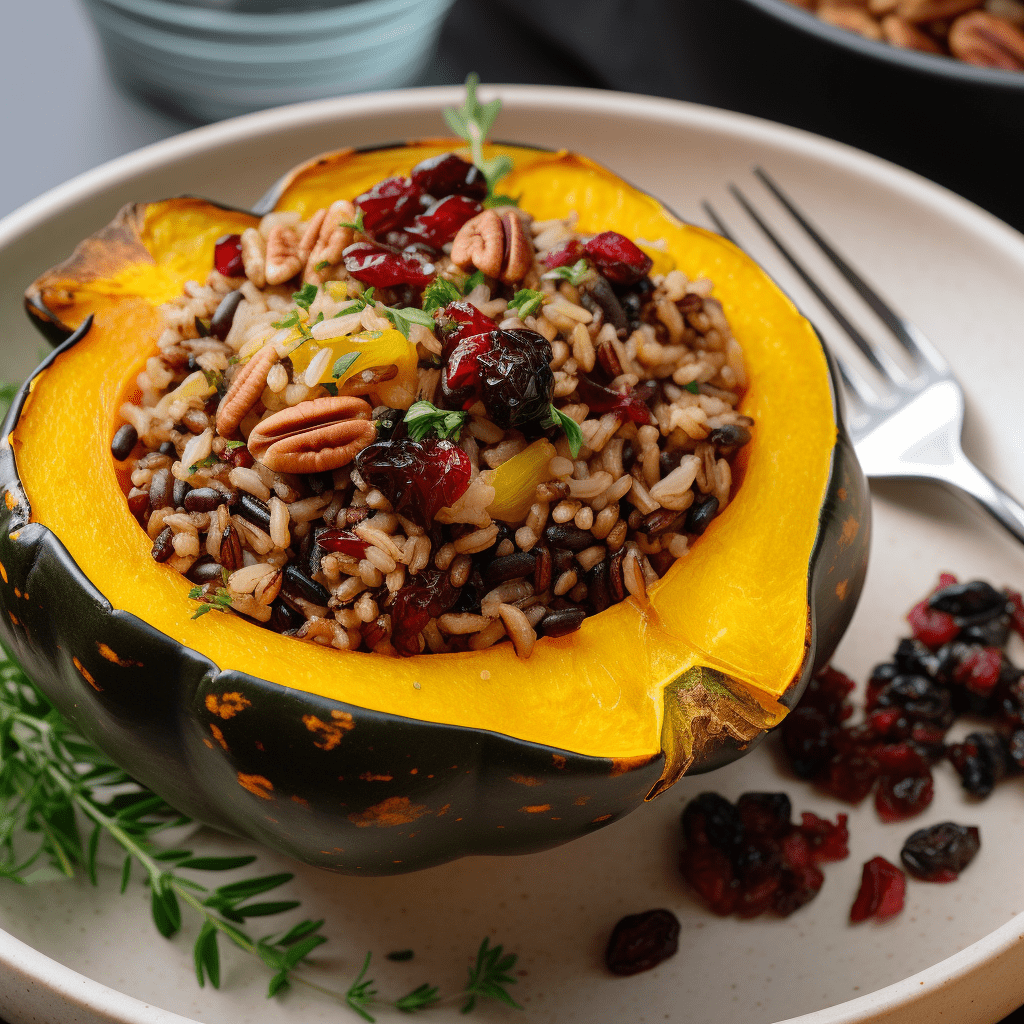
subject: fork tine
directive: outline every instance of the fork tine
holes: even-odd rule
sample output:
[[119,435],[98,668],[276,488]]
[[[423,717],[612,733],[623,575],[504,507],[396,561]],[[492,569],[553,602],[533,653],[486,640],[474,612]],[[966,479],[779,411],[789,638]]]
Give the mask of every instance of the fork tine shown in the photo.
[[948,367],[944,359],[916,327],[897,314],[831,244],[762,167],[756,165],[752,171],[793,217],[833,264],[852,287],[886,325],[913,358],[927,360],[939,372],[948,372]]
[[879,349],[872,345],[842,312],[831,298],[812,277],[761,216],[741,191],[731,183],[728,189],[759,228],[817,298],[875,369],[886,379],[900,383],[907,382],[907,376],[893,361],[883,349]]
[[736,238],[725,224],[717,212],[708,201],[702,201],[702,207],[718,233],[720,235],[737,246],[742,248]]

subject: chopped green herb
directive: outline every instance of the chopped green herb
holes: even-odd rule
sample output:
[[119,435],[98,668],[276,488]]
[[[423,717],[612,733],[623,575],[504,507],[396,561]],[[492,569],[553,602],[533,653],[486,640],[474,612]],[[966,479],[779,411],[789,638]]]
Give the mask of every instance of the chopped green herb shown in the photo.
[[224,587],[218,588],[211,593],[207,594],[202,586],[192,587],[188,595],[190,600],[203,602],[190,618],[196,619],[209,612],[214,611],[227,612],[231,607],[232,599],[229,591]]
[[415,307],[396,308],[384,306],[381,311],[408,340],[411,325],[415,323],[433,330],[434,326],[434,321],[431,314]]
[[442,308],[452,302],[457,301],[463,296],[455,284],[445,278],[438,276],[424,289],[422,306],[425,313],[431,314],[437,309]]
[[566,266],[558,267],[541,275],[546,280],[565,279],[576,287],[587,277],[591,269],[589,262],[586,258],[582,258],[570,267]]
[[338,396],[338,387],[336,383],[327,382],[320,385],[330,396]]
[[545,429],[553,427],[560,427],[564,432],[568,442],[571,455],[575,459],[578,455],[583,443],[583,436],[579,424],[569,416],[558,410],[553,404],[549,406],[550,416],[541,422],[541,426]]
[[486,283],[487,277],[482,270],[477,270],[467,279],[464,285],[464,294],[468,294],[478,285]]
[[358,359],[361,354],[357,351],[344,354],[337,359],[332,368],[331,374],[332,378],[336,381],[342,377],[346,372]]
[[225,447],[225,452],[230,452],[241,447],[246,447],[246,442],[241,440],[231,440],[226,442]]
[[297,310],[291,310],[285,317],[278,321],[272,322],[271,326],[277,329],[282,329],[298,327],[301,321]]
[[414,403],[407,411],[404,420],[408,428],[409,436],[414,440],[421,440],[433,432],[438,438],[458,440],[464,425],[467,414],[466,412],[439,409],[429,402],[420,400]]
[[514,294],[508,305],[509,310],[514,309],[518,311],[518,315],[522,319],[537,312],[542,304],[545,296],[543,292],[530,289],[521,289]]
[[699,386],[696,381],[692,381],[685,385],[686,390],[693,394],[699,394]]
[[221,461],[216,454],[212,454],[204,459],[192,464],[189,468],[188,473],[191,475],[201,468],[207,468],[218,464]]
[[512,169],[514,162],[506,155],[500,155],[488,160],[483,157],[483,145],[501,108],[500,98],[482,105],[475,94],[479,83],[479,76],[471,71],[465,81],[466,98],[461,108],[447,108],[443,111],[445,119],[451,129],[470,144],[474,163],[482,173],[487,183],[489,196],[493,194],[495,183]]
[[360,232],[365,232],[364,223],[364,210],[360,207],[356,207],[356,216],[354,221],[340,221],[338,226],[351,228],[355,231]]
[[208,385],[221,393],[225,386],[223,376],[220,372],[203,369],[202,371]]
[[485,198],[482,205],[486,208],[493,208],[505,206],[519,206],[519,198],[496,193]]
[[318,290],[317,286],[311,283],[305,283],[300,290],[292,295],[292,300],[299,306],[308,312],[313,301],[315,300]]
[[210,335],[210,322],[201,318],[198,315],[194,317],[195,327],[200,338],[207,337]]
[[321,272],[329,268],[331,265],[330,261],[325,259],[320,261],[314,265],[314,271]]

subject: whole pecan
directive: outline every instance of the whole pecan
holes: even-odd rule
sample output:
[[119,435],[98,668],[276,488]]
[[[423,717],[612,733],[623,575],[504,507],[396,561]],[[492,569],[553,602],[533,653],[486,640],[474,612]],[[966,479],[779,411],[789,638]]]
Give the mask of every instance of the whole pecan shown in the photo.
[[223,437],[230,438],[236,437],[238,427],[247,414],[255,407],[266,386],[270,369],[278,360],[278,354],[274,346],[269,344],[261,348],[238,370],[218,408],[216,416],[216,425],[218,433]]
[[303,263],[298,254],[299,240],[295,231],[286,225],[277,225],[269,231],[266,244],[265,269],[266,283],[272,286],[282,284],[297,274],[302,268]]
[[953,55],[966,62],[979,66],[997,68],[1014,71],[1024,71],[1024,32],[1005,19],[980,10],[970,12],[957,19],[951,27],[948,42]]
[[314,399],[280,411],[259,422],[249,435],[248,447],[253,457],[274,472],[308,474],[335,470],[351,462],[357,453],[376,438],[376,428],[370,418],[372,411],[368,403],[357,397],[339,396]]
[[486,210],[467,221],[457,233],[453,242],[451,256],[452,261],[463,270],[476,269],[507,284],[520,282],[533,265],[534,249],[518,215],[508,209],[500,210]]
[[343,250],[354,240],[354,231],[352,227],[341,225],[355,222],[356,212],[354,205],[349,200],[337,200],[328,208],[319,209],[310,219],[298,247],[298,257],[305,265],[303,280],[320,286],[333,268],[340,262]]
[[845,3],[840,0],[826,0],[817,8],[817,14],[820,19],[843,29],[854,32],[867,38],[876,39],[882,39],[882,32],[879,24],[865,8]]
[[983,0],[900,0],[895,12],[899,16],[905,20],[915,24],[931,22],[946,18],[955,17],[980,6]]
[[925,52],[942,53],[942,49],[934,39],[926,33],[899,16],[893,14],[882,18],[881,27],[885,40],[892,45],[906,49],[912,49]]

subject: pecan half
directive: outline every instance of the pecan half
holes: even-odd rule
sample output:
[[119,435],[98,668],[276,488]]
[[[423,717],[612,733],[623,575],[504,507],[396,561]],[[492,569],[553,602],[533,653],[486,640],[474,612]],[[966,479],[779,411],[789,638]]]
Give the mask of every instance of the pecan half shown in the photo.
[[254,408],[264,390],[271,367],[278,361],[278,354],[274,346],[268,344],[259,350],[238,370],[218,408],[216,418],[217,431],[222,437],[229,438],[237,437],[237,428],[250,410]]
[[882,19],[881,26],[885,40],[892,45],[902,48],[941,54],[943,50],[932,37],[905,20],[896,15],[888,15]]
[[302,261],[298,254],[299,240],[295,231],[286,225],[277,225],[269,231],[266,244],[265,271],[266,283],[272,286],[282,284],[296,275],[302,268]]
[[457,234],[453,242],[451,260],[463,270],[476,269],[507,284],[520,282],[533,265],[534,249],[518,215],[507,209],[502,211],[486,210],[466,222]]
[[961,60],[979,66],[997,68],[1014,71],[1024,71],[1024,33],[1007,20],[984,11],[973,11],[957,19],[951,27],[948,40],[952,54]]
[[370,418],[372,411],[368,403],[356,397],[340,396],[314,399],[280,411],[259,422],[249,435],[248,448],[253,457],[274,472],[304,474],[332,471],[350,463],[358,452],[376,438],[376,428]]
[[843,29],[854,32],[866,38],[881,40],[882,36],[882,31],[878,23],[864,7],[855,6],[841,0],[826,0],[818,7],[817,14],[820,19]]
[[354,228],[342,226],[342,222],[353,223],[357,217],[354,205],[347,200],[337,200],[330,207],[318,210],[310,220],[299,243],[298,256],[305,265],[303,280],[318,285],[325,281],[334,267],[340,262],[343,250],[353,242]]
[[915,24],[931,22],[946,18],[955,17],[980,6],[983,0],[900,0],[895,12],[899,16],[905,20]]

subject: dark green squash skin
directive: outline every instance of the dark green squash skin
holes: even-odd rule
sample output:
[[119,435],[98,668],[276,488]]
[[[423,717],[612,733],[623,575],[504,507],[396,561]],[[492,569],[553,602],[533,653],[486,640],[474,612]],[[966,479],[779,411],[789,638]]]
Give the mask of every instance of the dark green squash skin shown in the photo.
[[[95,744],[133,776],[184,813],[223,830],[246,836],[307,863],[350,874],[391,874],[426,867],[469,854],[507,854],[537,851],[582,836],[627,813],[658,788],[665,756],[627,763],[576,754],[490,732],[408,719],[348,705],[234,671],[226,671],[127,612],[112,609],[52,532],[33,522],[9,440],[28,394],[24,385],[7,415],[0,444],[0,635],[53,704]],[[795,705],[812,674],[828,660],[851,617],[866,571],[869,511],[867,486],[841,426],[809,571],[810,618],[805,662],[782,702]],[[698,750],[690,775],[730,763],[757,743],[717,739]],[[42,364],[40,371],[87,332],[89,320]]]

